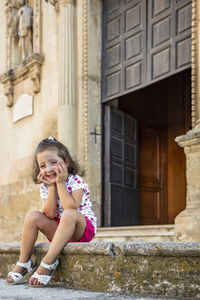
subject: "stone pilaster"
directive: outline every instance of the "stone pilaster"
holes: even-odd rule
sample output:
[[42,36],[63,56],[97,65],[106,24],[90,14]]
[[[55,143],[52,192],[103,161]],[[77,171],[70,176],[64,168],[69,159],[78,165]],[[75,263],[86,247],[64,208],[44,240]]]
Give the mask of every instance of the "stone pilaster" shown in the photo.
[[60,73],[59,80],[59,89],[58,112],[58,136],[59,140],[63,142],[68,148],[73,157],[77,156],[77,113],[76,88],[76,39],[75,18],[76,12],[75,5],[75,1],[71,0],[59,0],[59,50],[60,48],[59,57],[60,61],[59,66]]
[[200,170],[200,101],[200,84],[198,79],[200,75],[200,40],[199,36],[200,32],[200,5],[198,0],[192,0],[192,37],[191,58],[192,62],[191,91],[191,107],[192,125],[193,129],[183,135],[176,138],[176,142],[183,148],[186,155],[186,171],[187,189],[186,208],[176,217],[175,222],[176,240],[183,241],[200,241]]
[[176,138],[176,142],[182,147],[183,147],[186,155],[186,171],[187,187],[187,191],[186,208],[176,217],[175,221],[176,241],[200,241],[200,126],[196,126],[195,128],[189,131],[186,135],[180,136]]

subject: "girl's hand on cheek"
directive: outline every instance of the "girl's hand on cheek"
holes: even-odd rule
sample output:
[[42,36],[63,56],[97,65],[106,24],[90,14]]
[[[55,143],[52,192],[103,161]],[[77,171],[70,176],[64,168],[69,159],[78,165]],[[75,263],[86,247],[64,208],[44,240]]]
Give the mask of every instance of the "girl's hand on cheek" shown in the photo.
[[40,172],[37,177],[38,181],[42,183],[43,183],[43,175],[44,177],[43,171],[40,171]]
[[66,165],[67,164],[63,162],[59,162],[57,165],[57,168],[54,168],[54,172],[55,171],[57,175],[56,179],[56,183],[61,183],[66,181],[68,177],[69,173],[68,175],[68,170]]
[[45,171],[42,170],[42,172],[41,170],[38,176],[38,180],[42,183],[43,183],[48,186],[50,186],[54,184],[55,184],[56,180],[54,179],[52,180],[46,177],[45,175]]

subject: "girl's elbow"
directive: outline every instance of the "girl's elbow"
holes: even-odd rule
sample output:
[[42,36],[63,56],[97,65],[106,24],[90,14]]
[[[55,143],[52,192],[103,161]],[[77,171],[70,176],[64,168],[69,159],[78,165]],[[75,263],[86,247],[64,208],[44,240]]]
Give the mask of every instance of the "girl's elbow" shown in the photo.
[[43,211],[41,212],[50,219],[55,219],[56,215],[56,214]]
[[56,215],[52,215],[54,214],[50,215],[52,214],[46,216],[48,217],[48,218],[53,220],[54,219],[56,218]]

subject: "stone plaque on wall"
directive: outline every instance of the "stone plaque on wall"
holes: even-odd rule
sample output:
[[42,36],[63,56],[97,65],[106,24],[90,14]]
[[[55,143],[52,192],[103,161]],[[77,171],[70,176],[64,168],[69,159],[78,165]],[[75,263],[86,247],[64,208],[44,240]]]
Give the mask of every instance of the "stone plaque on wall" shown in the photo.
[[24,118],[33,114],[33,96],[31,95],[26,94],[22,94],[17,100],[17,101],[13,108],[13,122],[16,122]]

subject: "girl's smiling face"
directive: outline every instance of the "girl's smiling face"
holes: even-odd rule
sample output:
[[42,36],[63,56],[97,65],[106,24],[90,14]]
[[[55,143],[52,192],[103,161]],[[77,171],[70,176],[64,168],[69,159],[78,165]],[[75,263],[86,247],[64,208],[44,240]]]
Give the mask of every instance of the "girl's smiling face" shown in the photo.
[[57,164],[61,162],[65,162],[63,160],[58,154],[57,150],[53,149],[49,150],[47,149],[45,150],[37,153],[37,160],[40,171],[46,178],[52,180],[56,179],[56,173],[54,169],[57,168]]

